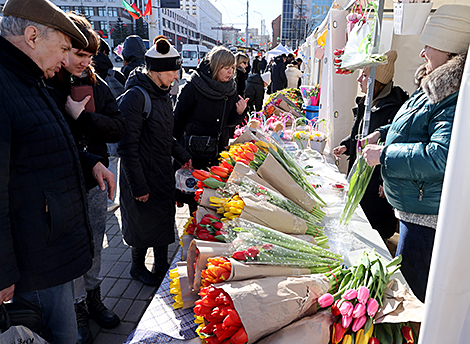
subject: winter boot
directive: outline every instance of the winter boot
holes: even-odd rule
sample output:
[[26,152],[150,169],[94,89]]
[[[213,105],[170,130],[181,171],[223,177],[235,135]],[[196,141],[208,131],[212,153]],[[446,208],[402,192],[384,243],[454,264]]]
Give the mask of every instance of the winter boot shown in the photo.
[[154,253],[154,263],[152,271],[155,274],[162,280],[164,279],[170,266],[170,264],[168,264],[168,245],[163,245],[165,246],[161,246],[153,247]]
[[90,291],[87,291],[87,296],[86,301],[90,317],[95,320],[100,327],[107,329],[111,329],[116,327],[119,325],[120,321],[119,317],[112,311],[106,308],[101,299],[101,295],[100,286]]
[[86,308],[85,300],[74,305],[75,309],[78,331],[78,336],[76,344],[93,344],[93,338],[90,330],[88,321],[89,317],[88,312]]
[[147,270],[145,263],[145,256],[147,252],[147,248],[132,247],[132,265],[130,271],[130,275],[135,279],[139,280],[146,285],[155,286],[159,285],[162,281],[156,275]]

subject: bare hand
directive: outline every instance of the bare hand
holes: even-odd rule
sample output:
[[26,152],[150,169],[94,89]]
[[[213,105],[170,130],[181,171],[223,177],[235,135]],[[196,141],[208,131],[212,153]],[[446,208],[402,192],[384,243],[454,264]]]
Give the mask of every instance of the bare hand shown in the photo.
[[247,104],[247,103],[249,100],[249,98],[243,99],[239,94],[239,99],[237,103],[236,104],[236,109],[238,114],[241,115],[245,111]]
[[384,190],[382,185],[379,185],[379,189],[378,194],[380,198],[385,198],[385,195]]
[[149,197],[149,194],[147,194],[142,196],[136,197],[134,198],[138,201],[144,202],[144,203],[148,201]]
[[373,144],[368,144],[364,149],[362,154],[366,162],[369,166],[373,166],[381,164],[380,163],[380,158],[382,151],[384,148],[384,146],[381,146]]
[[108,198],[112,201],[115,187],[114,174],[108,169],[100,162],[98,162],[93,168],[93,178],[97,180],[98,183],[101,190],[103,191],[106,189],[105,180],[108,185]]
[[347,148],[346,146],[342,145],[340,146],[339,146],[335,148],[334,147],[333,154],[337,157],[335,158],[339,159],[340,155],[344,154],[346,152]]
[[380,138],[381,136],[380,132],[376,131],[374,131],[374,132],[365,137],[359,141],[358,141],[361,149],[365,147],[367,140],[367,144],[376,144]]
[[7,301],[11,300],[14,294],[15,284],[12,285],[2,290],[0,290],[0,304]]
[[67,101],[65,105],[66,112],[75,120],[77,120],[80,115],[85,109],[85,107],[88,102],[91,98],[91,96],[86,96],[83,100],[79,102],[75,101],[69,96],[68,95],[67,100]]
[[180,168],[184,169],[191,170],[193,169],[192,164],[192,160],[190,159]]

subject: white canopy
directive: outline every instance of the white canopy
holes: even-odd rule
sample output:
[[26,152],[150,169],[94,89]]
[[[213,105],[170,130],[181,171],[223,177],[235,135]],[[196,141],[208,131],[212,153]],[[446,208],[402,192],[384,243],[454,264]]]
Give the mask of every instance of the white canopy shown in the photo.
[[266,53],[266,60],[269,62],[271,58],[273,58],[284,53],[284,54],[288,55],[286,54],[292,53],[292,50],[291,50],[285,46],[282,45],[282,43]]

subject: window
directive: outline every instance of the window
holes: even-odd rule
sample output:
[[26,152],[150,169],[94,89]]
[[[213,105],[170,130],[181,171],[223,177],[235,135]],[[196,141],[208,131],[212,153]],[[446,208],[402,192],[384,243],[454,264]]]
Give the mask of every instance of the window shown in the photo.
[[103,0],[95,0],[98,2],[103,2]]
[[117,17],[118,15],[118,9],[115,7],[108,7],[108,16],[111,17]]
[[183,58],[195,58],[193,59],[197,58],[197,51],[187,51],[187,50],[182,52],[183,56]]
[[82,13],[86,16],[89,17],[94,16],[94,14],[93,7],[87,6],[81,6],[78,8],[78,12]]
[[115,2],[115,0],[108,0],[108,2]]
[[65,12],[69,12],[73,10],[73,7],[69,6],[58,6]]
[[99,29],[103,30],[103,31],[107,32],[108,28],[107,23],[106,21],[100,21],[98,22],[99,24]]
[[104,7],[99,7],[97,8],[98,10],[98,16],[105,17],[106,15],[106,8]]

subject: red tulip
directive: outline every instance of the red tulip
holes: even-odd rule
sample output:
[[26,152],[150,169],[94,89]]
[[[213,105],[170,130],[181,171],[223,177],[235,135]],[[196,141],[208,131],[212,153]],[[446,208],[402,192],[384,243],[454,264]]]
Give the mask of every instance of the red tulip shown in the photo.
[[332,306],[331,309],[332,314],[335,316],[339,316],[341,313],[338,307],[339,301],[341,300],[336,300]]
[[403,326],[401,329],[402,334],[405,339],[407,344],[412,343],[414,343],[413,333],[412,329],[408,326]]
[[375,337],[371,337],[369,340],[368,344],[380,344],[380,343],[379,339]]
[[212,176],[211,175],[208,171],[202,170],[195,170],[192,172],[192,176],[196,179],[203,181],[208,178]]
[[246,260],[246,255],[244,251],[237,251],[232,254],[232,257],[237,260],[244,260],[242,261]]
[[253,246],[249,247],[249,248],[245,250],[245,254],[249,257],[253,257],[252,258],[257,256],[259,252],[259,250],[256,246]]
[[344,336],[347,329],[345,329],[339,322],[334,324],[333,329],[332,339],[332,344],[336,344],[340,343]]

